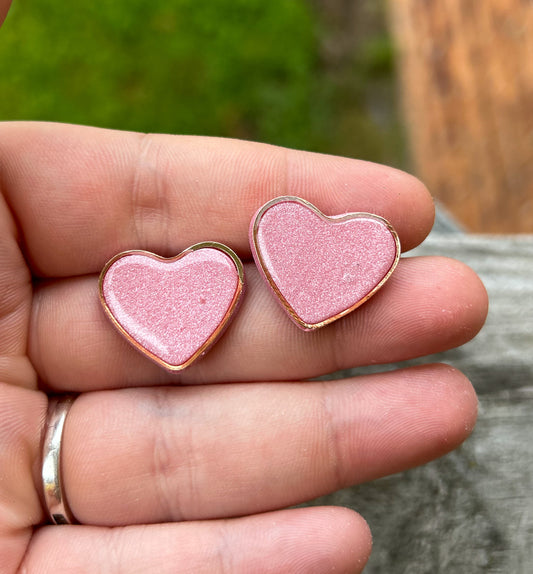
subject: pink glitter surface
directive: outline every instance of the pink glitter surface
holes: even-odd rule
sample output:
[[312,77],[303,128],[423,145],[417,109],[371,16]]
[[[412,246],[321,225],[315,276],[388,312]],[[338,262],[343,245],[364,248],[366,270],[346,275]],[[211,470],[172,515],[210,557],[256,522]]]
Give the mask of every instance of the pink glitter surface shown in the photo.
[[282,296],[300,319],[307,324],[315,325],[338,315],[355,306],[378,286],[391,269],[396,259],[398,251],[395,237],[386,223],[379,218],[366,214],[350,214],[328,218],[319,215],[307,206],[295,201],[288,200],[272,204],[255,223],[256,245],[252,239],[252,250],[257,263],[270,278]]
[[211,338],[224,320],[232,304],[239,285],[239,276],[234,261],[225,253],[215,248],[203,248],[186,253],[182,258],[175,260],[156,259],[152,256],[137,253],[127,254],[117,260],[108,268],[102,283],[102,293],[108,309],[122,329],[138,344],[159,359],[172,366],[183,365]]

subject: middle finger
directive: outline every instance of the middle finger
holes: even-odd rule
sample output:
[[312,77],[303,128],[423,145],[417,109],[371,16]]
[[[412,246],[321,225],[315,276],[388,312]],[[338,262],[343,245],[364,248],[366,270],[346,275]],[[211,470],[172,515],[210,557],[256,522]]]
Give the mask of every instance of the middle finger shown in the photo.
[[220,382],[298,380],[360,365],[393,362],[442,351],[466,342],[479,330],[485,317],[486,295],[480,280],[467,266],[450,259],[428,257],[403,259],[387,285],[366,304],[341,320],[315,332],[304,332],[293,325],[262,281],[253,265],[246,267],[247,291],[237,317],[220,341],[198,362],[182,372],[171,374],[140,354],[121,337],[104,315],[97,296],[97,280],[94,276],[54,282],[39,288],[34,299],[29,351],[33,363],[42,381],[56,391],[88,391],[109,388],[174,383],[190,384]]

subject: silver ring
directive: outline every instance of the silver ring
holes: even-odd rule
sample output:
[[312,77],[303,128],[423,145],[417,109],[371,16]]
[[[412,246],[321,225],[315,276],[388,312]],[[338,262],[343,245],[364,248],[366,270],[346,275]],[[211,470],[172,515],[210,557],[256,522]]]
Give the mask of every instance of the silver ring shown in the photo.
[[74,401],[74,396],[66,396],[50,400],[48,410],[43,446],[42,480],[45,506],[53,524],[72,524],[76,523],[65,496],[62,483],[61,466],[61,443],[65,421],[70,408]]

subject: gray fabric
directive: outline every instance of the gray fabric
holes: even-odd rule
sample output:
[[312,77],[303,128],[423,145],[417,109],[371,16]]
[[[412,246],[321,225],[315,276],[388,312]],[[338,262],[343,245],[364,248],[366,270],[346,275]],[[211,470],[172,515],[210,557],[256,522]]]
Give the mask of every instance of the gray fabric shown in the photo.
[[[453,220],[447,220],[445,226],[439,225],[424,244],[409,255],[440,254],[464,261],[482,277],[490,296],[490,311],[486,325],[477,338],[458,349],[398,365],[402,366],[437,361],[452,364],[468,375],[477,390],[480,401],[479,421],[473,435],[456,451],[425,466],[323,497],[312,504],[337,504],[357,509],[368,521],[374,534],[374,551],[366,570],[367,574],[435,574],[439,573],[468,574],[486,573],[532,574],[533,568],[533,236],[491,237],[453,233]],[[382,370],[375,367],[371,369],[356,369],[352,374]]]

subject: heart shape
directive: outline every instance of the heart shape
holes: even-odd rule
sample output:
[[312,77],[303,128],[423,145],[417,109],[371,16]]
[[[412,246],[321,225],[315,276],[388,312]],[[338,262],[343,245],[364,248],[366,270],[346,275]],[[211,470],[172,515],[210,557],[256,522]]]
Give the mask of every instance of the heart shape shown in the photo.
[[106,313],[121,333],[138,349],[157,363],[173,371],[184,369],[205,352],[221,334],[230,321],[242,295],[244,284],[243,266],[236,254],[226,246],[215,242],[205,242],[194,245],[175,257],[165,258],[146,251],[126,251],[115,256],[105,266],[100,276],[99,288],[101,302]]
[[354,310],[374,294],[391,275],[399,260],[400,248],[398,236],[390,224],[380,216],[366,213],[350,213],[329,217],[325,215],[310,203],[300,198],[285,196],[269,201],[255,214],[250,229],[250,241],[253,255],[259,269],[293,321],[303,330],[311,330],[324,326]]

